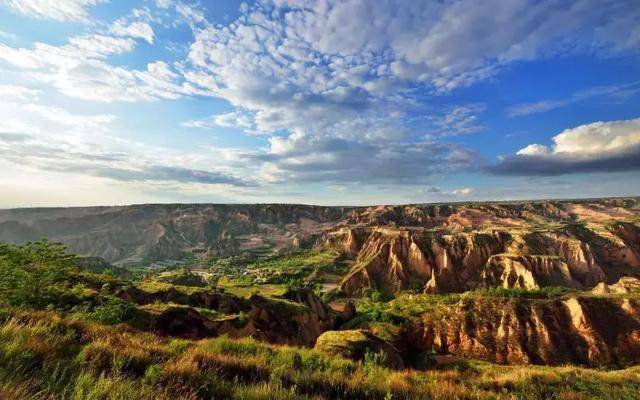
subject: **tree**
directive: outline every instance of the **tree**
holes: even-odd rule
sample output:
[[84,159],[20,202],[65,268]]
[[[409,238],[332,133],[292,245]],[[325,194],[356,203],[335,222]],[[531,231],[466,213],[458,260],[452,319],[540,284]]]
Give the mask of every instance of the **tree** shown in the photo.
[[24,307],[44,307],[55,302],[65,292],[66,284],[71,274],[77,271],[77,267],[73,262],[74,256],[67,254],[64,246],[52,244],[44,240],[20,245],[0,245],[0,302],[13,306]]

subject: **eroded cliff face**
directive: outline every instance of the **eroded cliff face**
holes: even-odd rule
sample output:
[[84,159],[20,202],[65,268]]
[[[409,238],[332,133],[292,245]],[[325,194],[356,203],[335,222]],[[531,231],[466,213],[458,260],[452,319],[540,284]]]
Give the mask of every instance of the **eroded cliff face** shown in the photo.
[[226,333],[233,337],[251,336],[257,339],[272,343],[307,346],[313,346],[317,338],[324,332],[333,328],[334,316],[328,307],[321,302],[310,292],[294,296],[300,303],[294,302],[276,301],[255,295],[250,298],[251,308],[247,325],[240,329],[234,328],[227,331],[222,330],[218,333]]
[[356,294],[369,287],[388,292],[397,292],[406,289],[422,290],[433,293],[459,292],[484,287],[536,289],[547,286],[561,286],[579,289],[592,288],[602,282],[615,282],[622,276],[636,276],[640,271],[636,253],[639,228],[634,223],[615,224],[611,229],[596,231],[583,227],[562,227],[540,230],[521,229],[474,232],[444,233],[440,231],[403,228],[379,227],[343,228],[332,233],[328,240],[329,244],[338,246],[356,262],[341,284],[341,289],[348,294]]
[[561,286],[575,288],[583,286],[573,278],[567,263],[558,258],[547,256],[526,256],[508,255],[493,255],[487,263],[486,267],[481,272],[480,278],[484,286],[489,287],[517,288],[529,290],[536,290],[546,286]]
[[336,224],[350,209],[339,207],[325,207],[271,204],[258,205],[178,204],[156,204],[118,207],[100,207],[0,210],[0,241],[14,243],[38,240],[45,237],[52,241],[66,244],[70,252],[85,256],[99,256],[112,263],[122,264],[133,263],[151,263],[155,261],[178,260],[190,254],[217,257],[233,255],[270,245],[274,252],[283,248],[311,246],[316,242],[313,238]]
[[343,245],[344,251],[357,256],[356,265],[344,280],[341,286],[342,290],[348,293],[355,293],[366,287],[376,287],[385,291],[393,292],[408,288],[412,285],[424,285],[432,274],[432,266],[410,231],[395,230],[384,228],[373,228],[375,229],[347,230]]
[[491,233],[463,233],[456,235],[446,235],[426,240],[427,252],[432,258],[434,267],[432,276],[424,289],[428,292],[434,293],[459,292],[475,288],[479,283],[477,278],[481,269],[492,255],[502,253],[509,236],[499,232]]
[[460,357],[481,359],[504,364],[539,364],[556,365],[568,363],[593,366],[604,365],[626,365],[640,360],[640,304],[637,300],[594,297],[574,297],[552,300],[492,299],[464,299],[441,319],[433,319],[429,314],[406,330],[405,337],[414,348],[452,354]]

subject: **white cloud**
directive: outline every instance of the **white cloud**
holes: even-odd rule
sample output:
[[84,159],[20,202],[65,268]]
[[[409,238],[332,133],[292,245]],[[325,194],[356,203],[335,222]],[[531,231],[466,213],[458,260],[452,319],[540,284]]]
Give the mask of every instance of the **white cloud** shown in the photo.
[[[156,0],[156,7],[141,9],[87,34],[70,38],[62,47],[38,43],[23,49],[0,44],[0,59],[24,72],[23,77],[52,85],[63,94],[77,98],[107,102],[176,99],[186,96],[214,96],[227,100],[236,111],[182,123],[194,128],[232,127],[268,137],[265,148],[216,154],[224,160],[223,166],[271,182],[377,183],[427,184],[431,177],[472,167],[478,161],[475,152],[444,140],[452,135],[477,133],[485,129],[481,119],[483,104],[448,104],[438,109],[434,97],[488,78],[511,64],[567,51],[606,54],[637,49],[640,43],[637,26],[640,11],[627,1],[613,5],[603,0],[575,0],[568,3],[558,0],[478,1],[347,0],[341,1],[261,0],[250,6],[242,6],[238,20],[213,25],[198,6],[171,0]],[[161,21],[166,27],[187,23],[194,32],[187,59],[175,62],[155,61],[138,70],[110,64],[111,56],[132,51],[142,39],[152,45],[156,38],[151,24]],[[557,144],[551,146],[533,145],[521,150],[515,157],[549,156],[564,145],[560,134]],[[210,172],[208,162],[197,159],[186,167],[177,163],[165,166]],[[87,20],[87,8],[100,0],[64,1],[60,2],[79,5],[83,16],[66,19]],[[534,111],[562,106],[563,100],[530,105]],[[448,190],[447,195],[469,196],[471,188]],[[137,176],[150,176],[145,164],[123,169],[146,172]],[[3,0],[17,11],[17,1]],[[23,4],[45,4],[34,0],[28,0]],[[175,176],[185,171],[171,170]],[[229,170],[214,172],[229,175]],[[31,15],[45,14],[31,10]]]
[[520,155],[541,155],[548,154],[551,152],[549,148],[549,147],[543,145],[537,144],[531,144],[520,150],[515,154]]
[[444,190],[439,187],[435,186],[431,186],[426,188],[420,189],[418,192],[422,194],[426,194],[433,197],[442,198],[461,197],[466,197],[470,196],[474,193],[474,189],[469,187],[462,188],[450,190]]
[[203,93],[189,84],[183,84],[179,76],[167,63],[160,61],[149,63],[146,70],[132,70],[111,65],[106,60],[110,55],[131,52],[135,46],[135,41],[129,37],[118,37],[100,34],[90,34],[70,37],[67,45],[55,46],[37,42],[31,49],[23,48],[14,48],[0,43],[0,60],[23,70],[23,74],[29,79],[50,83],[65,95],[82,99],[108,102],[117,101],[151,101],[161,99],[176,99],[186,95]]
[[122,20],[117,20],[110,28],[110,32],[116,35],[124,37],[137,38],[142,38],[150,44],[154,44],[154,32],[151,26],[146,22],[138,21],[128,24]]
[[453,195],[458,196],[468,196],[472,194],[474,190],[473,188],[467,188],[456,189],[451,192]]
[[499,163],[488,168],[492,173],[507,175],[555,175],[584,172],[603,172],[630,171],[640,169],[640,118],[630,120],[599,122],[592,123],[565,130],[552,138],[553,144],[549,146],[538,144],[531,144],[518,151],[515,156],[502,158]]
[[508,115],[512,117],[528,115],[537,113],[541,113],[560,108],[565,107],[571,104],[596,97],[607,97],[611,98],[622,97],[628,97],[640,91],[640,82],[637,81],[622,85],[600,86],[595,87],[585,90],[579,91],[566,98],[560,99],[547,99],[534,102],[517,104],[510,107],[507,110]]
[[0,85],[0,100],[35,100],[41,92],[39,90],[27,88],[22,86],[12,85]]
[[552,139],[554,143],[552,147],[552,153],[556,154],[599,155],[603,153],[619,153],[627,151],[631,147],[640,145],[640,119],[623,121],[597,122],[566,130],[556,136]]
[[485,111],[486,107],[482,104],[470,104],[466,105],[458,105],[448,108],[443,115],[428,117],[433,123],[434,127],[428,130],[428,136],[434,137],[460,135],[477,133],[482,131],[484,127],[478,120],[478,115]]
[[166,9],[172,6],[173,4],[173,0],[156,0],[156,6],[161,9]]
[[238,128],[248,130],[252,130],[254,126],[253,119],[249,114],[239,111],[235,111],[216,115],[207,118],[187,121],[182,123],[183,126],[193,128],[210,129],[216,127]]
[[147,144],[142,146],[116,135],[113,127],[116,116],[109,114],[76,114],[63,108],[39,103],[20,96],[31,93],[25,88],[10,88],[17,95],[12,99],[0,99],[0,161],[31,175],[34,182],[39,182],[41,174],[58,173],[88,177],[96,177],[122,183],[153,183],[157,186],[182,187],[204,186],[249,187],[255,185],[251,180],[237,177],[211,158],[202,158],[198,152],[194,154],[160,148]]
[[71,56],[76,56],[103,58],[109,55],[114,54],[127,53],[132,51],[135,46],[135,41],[129,38],[121,38],[97,34],[90,35],[78,36],[69,38],[69,46],[66,48],[75,54]]
[[[25,134],[41,140],[64,141],[72,141],[80,136],[95,135],[97,139],[101,134],[105,133],[109,124],[116,118],[109,114],[91,115],[73,114],[63,108],[39,104],[34,98],[17,96],[12,99],[2,99],[0,114],[0,133]],[[23,91],[17,92],[22,94],[32,95]]]
[[44,18],[62,21],[87,21],[89,18],[88,9],[98,4],[107,2],[109,0],[0,0],[0,4],[4,4],[16,12],[25,15],[38,18]]
[[[227,100],[238,109],[246,110],[253,115],[256,130],[272,134],[267,151],[255,157],[263,163],[264,176],[272,180],[326,180],[427,181],[430,175],[474,163],[471,151],[433,139],[458,134],[478,133],[484,128],[478,117],[485,107],[481,104],[453,105],[443,112],[426,107],[429,97],[485,79],[514,62],[532,59],[563,51],[608,53],[636,48],[639,43],[624,36],[621,30],[614,30],[607,21],[620,20],[631,29],[636,29],[626,15],[640,16],[639,10],[625,3],[615,7],[603,1],[579,0],[566,4],[556,0],[480,3],[469,0],[434,2],[399,0],[372,3],[364,0],[331,1],[265,0],[241,10],[244,15],[227,25],[212,25],[194,7],[176,8],[192,27],[195,39],[190,48],[184,76],[194,86]],[[415,162],[408,162],[400,150],[410,146]],[[450,154],[464,155],[462,164],[451,160]],[[206,121],[190,121],[191,126],[206,125]]]
[[11,40],[15,40],[18,38],[17,35],[7,32],[0,30],[0,38],[3,38]]

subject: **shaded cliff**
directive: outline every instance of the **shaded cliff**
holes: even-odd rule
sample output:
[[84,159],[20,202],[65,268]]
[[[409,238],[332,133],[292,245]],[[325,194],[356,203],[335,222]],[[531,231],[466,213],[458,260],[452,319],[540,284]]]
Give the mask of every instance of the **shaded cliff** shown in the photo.
[[[147,328],[164,335],[198,338],[213,337],[225,334],[231,337],[253,337],[260,340],[273,343],[306,346],[313,346],[317,338],[324,332],[333,328],[338,315],[325,304],[309,289],[301,289],[287,293],[281,298],[273,298],[257,295],[253,295],[247,299],[223,292],[201,289],[188,294],[172,288],[151,293],[142,290],[134,286],[127,286],[120,288],[102,288],[113,292],[119,298],[144,306]],[[207,315],[206,311],[216,312],[214,317]],[[157,309],[158,304],[163,307]]]
[[415,348],[453,354],[460,357],[481,359],[504,364],[538,364],[557,365],[569,363],[592,366],[636,364],[640,359],[640,301],[636,298],[582,297],[578,296],[546,300],[479,298],[467,297],[447,309],[446,313],[438,314],[438,319],[426,312],[405,331],[405,339]]

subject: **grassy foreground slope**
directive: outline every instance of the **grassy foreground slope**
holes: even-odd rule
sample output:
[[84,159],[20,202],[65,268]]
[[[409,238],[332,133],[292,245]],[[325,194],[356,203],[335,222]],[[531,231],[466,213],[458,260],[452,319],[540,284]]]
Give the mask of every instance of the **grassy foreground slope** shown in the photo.
[[[612,370],[571,367],[507,366],[450,358],[435,368],[391,370],[378,353],[367,353],[360,362],[308,348],[269,345],[250,338],[232,339],[224,336],[199,340],[191,340],[153,333],[139,317],[151,315],[154,308],[177,307],[169,301],[160,300],[143,305],[115,296],[116,290],[141,290],[111,276],[87,272],[74,264],[74,257],[67,254],[63,248],[42,241],[21,246],[0,245],[0,399],[109,399],[317,399],[636,399],[640,398],[640,367]],[[389,325],[395,329],[396,314],[403,319],[414,313],[435,315],[465,297],[493,299],[502,296],[531,296],[530,291],[505,291],[435,296],[408,296],[389,303],[374,295],[364,298],[359,305],[358,316],[352,323]],[[175,301],[186,295],[170,283],[156,282],[154,287],[163,293],[165,284]],[[535,295],[552,300],[564,294],[550,289]],[[219,317],[213,310],[207,310],[213,320]],[[197,306],[181,305],[185,311]]]
[[8,399],[326,399],[640,399],[640,367],[615,371],[591,370],[572,367],[533,367],[499,366],[487,363],[454,363],[436,370],[420,371],[411,370],[393,371],[377,365],[375,358],[357,362],[307,349],[262,344],[250,339],[233,340],[224,337],[195,341],[167,338],[139,332],[125,325],[109,326],[71,318],[62,318],[54,312],[16,310],[3,313],[0,331],[0,398]]

